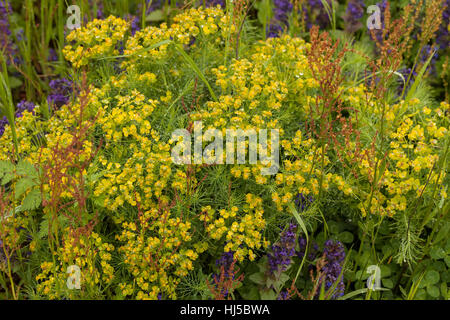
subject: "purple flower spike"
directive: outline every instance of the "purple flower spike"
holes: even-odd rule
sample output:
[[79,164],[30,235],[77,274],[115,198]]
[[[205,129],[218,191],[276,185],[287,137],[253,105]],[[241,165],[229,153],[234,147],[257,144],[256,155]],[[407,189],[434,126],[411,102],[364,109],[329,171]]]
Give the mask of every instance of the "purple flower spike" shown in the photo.
[[296,234],[297,226],[294,224],[289,224],[288,229],[284,230],[278,243],[272,245],[272,252],[268,254],[268,258],[269,270],[272,275],[275,275],[275,273],[285,271],[292,261],[291,257],[293,257],[296,253],[295,249],[296,241]]
[[365,7],[364,1],[360,0],[350,0],[347,7],[346,14],[344,17],[345,24],[345,28],[349,33],[353,33],[360,29],[363,25],[360,21],[360,20],[363,16],[364,15]]
[[34,103],[24,100],[23,100],[17,104],[16,108],[15,117],[18,118],[22,117],[24,111],[26,111],[30,112],[34,114],[34,108],[36,107]]
[[290,300],[289,293],[287,290],[284,290],[280,292],[277,298],[277,300]]
[[340,279],[332,295],[333,300],[343,295],[345,287],[344,284],[344,278],[341,274],[342,270],[342,265],[345,259],[345,252],[344,247],[340,241],[326,240],[324,247],[324,252],[326,263],[322,270],[324,272],[325,290],[329,289]]
[[266,31],[268,38],[279,37],[282,33],[284,29],[289,27],[288,19],[293,9],[293,4],[288,0],[274,0],[274,11],[273,9],[274,16],[273,20],[268,26]]
[[6,125],[8,125],[8,121],[6,117],[7,116],[2,116],[4,117],[0,118],[0,138],[4,133]]
[[449,27],[448,27],[450,23],[450,0],[447,0],[445,4],[446,7],[442,15],[442,21],[436,35],[436,42],[439,47],[440,50],[443,51],[447,50],[450,46],[450,40]]
[[[221,276],[222,268],[223,266],[223,274],[225,279],[234,279],[234,275],[230,274],[229,273],[232,264],[234,260],[234,251],[230,251],[228,252],[224,252],[219,259],[216,260],[216,264],[219,268],[221,270],[218,274],[214,274],[212,275],[213,279],[213,283],[216,288],[217,288],[221,280]],[[221,293],[224,297],[228,296],[228,290],[222,287],[221,292]]]
[[[9,20],[9,16],[13,13],[9,2],[0,0],[0,51],[2,51],[3,55],[11,57],[15,56],[16,47],[12,40],[10,27]],[[8,58],[7,60],[7,64],[10,63]],[[18,62],[16,59],[15,58],[16,62]]]
[[53,105],[54,108],[57,109],[61,108],[64,105],[68,103],[73,90],[71,81],[65,78],[61,78],[63,79],[52,80],[49,84],[52,90],[51,94],[47,97],[47,101],[49,105]]

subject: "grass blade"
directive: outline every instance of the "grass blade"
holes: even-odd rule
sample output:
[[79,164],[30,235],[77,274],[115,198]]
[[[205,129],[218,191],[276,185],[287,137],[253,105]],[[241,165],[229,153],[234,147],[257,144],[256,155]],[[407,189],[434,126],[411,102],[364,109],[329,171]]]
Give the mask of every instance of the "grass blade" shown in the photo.
[[436,49],[428,58],[424,65],[422,67],[418,74],[405,99],[405,102],[408,102],[414,95],[416,91],[419,84],[421,83],[426,70],[432,59],[436,51]]
[[191,67],[194,71],[197,74],[207,87],[212,97],[216,102],[218,101],[217,97],[206,79],[201,71],[192,59],[183,49],[179,44],[174,43],[176,49],[183,57],[186,61]]
[[7,70],[6,62],[4,56],[0,53],[2,72],[0,72],[0,108],[5,115],[9,123],[11,129],[13,141],[15,148],[15,153],[18,154],[18,143],[15,125],[15,110],[10,88],[8,75]]

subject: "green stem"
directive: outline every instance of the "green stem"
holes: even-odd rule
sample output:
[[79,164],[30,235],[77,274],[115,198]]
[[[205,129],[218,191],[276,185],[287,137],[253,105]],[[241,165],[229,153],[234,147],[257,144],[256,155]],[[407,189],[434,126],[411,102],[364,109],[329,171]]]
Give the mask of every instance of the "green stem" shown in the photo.
[[6,252],[6,248],[7,247],[3,246],[4,255],[5,255],[7,262],[8,273],[8,277],[10,281],[13,298],[15,300],[17,300],[16,292],[15,291],[15,287],[12,275],[11,265],[10,260],[10,255]]

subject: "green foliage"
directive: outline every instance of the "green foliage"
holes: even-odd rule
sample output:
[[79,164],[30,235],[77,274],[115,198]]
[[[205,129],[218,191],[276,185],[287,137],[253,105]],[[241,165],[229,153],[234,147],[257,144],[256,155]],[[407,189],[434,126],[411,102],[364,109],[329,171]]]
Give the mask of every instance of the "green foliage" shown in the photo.
[[[0,162],[0,185],[4,186],[13,183],[13,187],[15,200],[23,199],[21,205],[17,206],[14,211],[19,212],[37,209],[41,203],[40,179],[38,170],[27,160],[21,160],[15,165],[10,161],[4,160]],[[12,211],[8,216],[13,215]]]

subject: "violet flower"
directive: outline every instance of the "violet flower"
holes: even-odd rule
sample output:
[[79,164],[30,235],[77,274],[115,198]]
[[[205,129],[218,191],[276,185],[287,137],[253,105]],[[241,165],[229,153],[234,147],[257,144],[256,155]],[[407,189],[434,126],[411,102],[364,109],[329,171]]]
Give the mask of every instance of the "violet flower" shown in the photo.
[[0,118],[0,138],[4,133],[6,125],[8,125],[8,121],[6,117],[7,116],[4,116]]
[[[0,51],[4,56],[8,56],[13,57],[16,50],[14,43],[12,41],[10,26],[9,21],[9,16],[13,13],[9,2],[0,0]],[[9,59],[6,59],[6,63],[9,64]]]
[[266,28],[267,39],[268,38],[272,38],[279,37],[283,32],[283,28],[279,25],[275,23],[270,23]]
[[363,25],[360,20],[363,16],[365,11],[365,5],[363,0],[349,0],[346,12],[344,19],[346,32],[353,33],[359,30]]
[[447,50],[450,46],[450,36],[449,32],[450,16],[450,0],[447,0],[445,4],[446,7],[442,14],[442,21],[440,26],[436,34],[436,42],[439,47],[439,50],[443,51]]
[[224,252],[219,259],[216,260],[216,264],[219,268],[220,270],[223,266],[224,269],[225,275],[225,277],[227,277],[230,275],[228,273],[231,266],[234,260],[234,252],[232,251],[228,251],[230,252]]
[[[161,9],[165,2],[162,0],[147,0],[146,5],[146,14],[148,14],[156,10]],[[141,11],[142,13],[142,8]]]
[[34,110],[36,106],[33,102],[25,101],[27,100],[23,100],[19,102],[16,107],[15,117],[18,118],[22,117],[24,111],[27,111],[32,113],[33,114],[34,114]]
[[[309,31],[313,25],[318,25],[322,29],[326,28],[330,24],[330,20],[326,10],[323,5],[321,0],[309,0],[306,5],[307,7],[306,22],[306,26]],[[326,0],[329,5],[331,8],[331,0]]]
[[314,200],[312,196],[310,196],[306,198],[303,194],[304,193],[298,193],[294,202],[295,202],[296,206],[298,211],[302,212],[306,210],[311,205]]
[[[17,104],[15,114],[15,118],[19,118],[23,116],[23,112],[26,111],[30,112],[34,115],[34,110],[36,106],[34,103],[26,101],[27,100],[22,100]],[[3,135],[6,127],[9,123],[6,116],[3,116],[0,120],[0,137]]]
[[[382,44],[384,40],[383,37],[383,31],[385,27],[384,15],[388,4],[387,0],[383,0],[381,1],[383,2],[375,4],[379,7],[380,11],[381,29],[368,30],[369,33],[371,38]],[[375,39],[373,38],[372,33],[372,31],[375,36]]]
[[[298,240],[299,248],[299,252],[298,250],[296,254],[301,260],[305,254],[307,247],[307,242],[305,238],[301,237],[299,237]],[[313,242],[312,247],[311,245],[310,251],[307,257],[309,259],[307,260],[313,261],[318,255],[319,251],[319,247],[316,242]]]
[[[234,275],[230,274],[229,275],[230,268],[234,260],[234,251],[230,251],[228,252],[224,252],[219,259],[216,260],[216,264],[219,268],[220,271],[219,274],[214,274],[212,275],[213,281],[213,285],[217,288],[221,280],[222,271],[223,269],[224,280],[234,279]],[[223,297],[229,296],[228,295],[228,290],[224,288],[223,287],[221,293]]]
[[273,19],[267,27],[266,30],[267,36],[268,38],[279,37],[282,33],[284,29],[289,28],[288,20],[293,8],[293,4],[288,0],[274,0],[274,7],[273,11],[274,15]]
[[125,16],[125,20],[127,21],[131,21],[131,34],[134,36],[136,32],[140,30],[141,29],[140,20],[138,17],[130,14],[128,14]]
[[277,298],[277,300],[290,300],[289,296],[289,292],[286,290],[284,290],[280,292]]
[[326,263],[322,270],[324,274],[322,280],[325,281],[325,290],[328,290],[338,281],[337,285],[334,290],[331,297],[335,299],[343,295],[345,290],[343,273],[341,276],[342,271],[342,265],[345,259],[345,252],[343,244],[339,241],[327,240],[324,245],[324,252]]
[[272,245],[271,251],[268,255],[269,272],[273,275],[277,273],[285,271],[292,261],[292,257],[296,254],[295,248],[296,242],[296,232],[297,226],[294,224],[289,224],[288,228],[282,232],[280,240],[276,243]]
[[70,97],[73,91],[72,85],[71,81],[64,78],[53,80],[49,83],[51,89],[52,89],[51,93],[47,96],[47,101],[49,105],[53,106],[54,109],[58,109],[69,102]]

